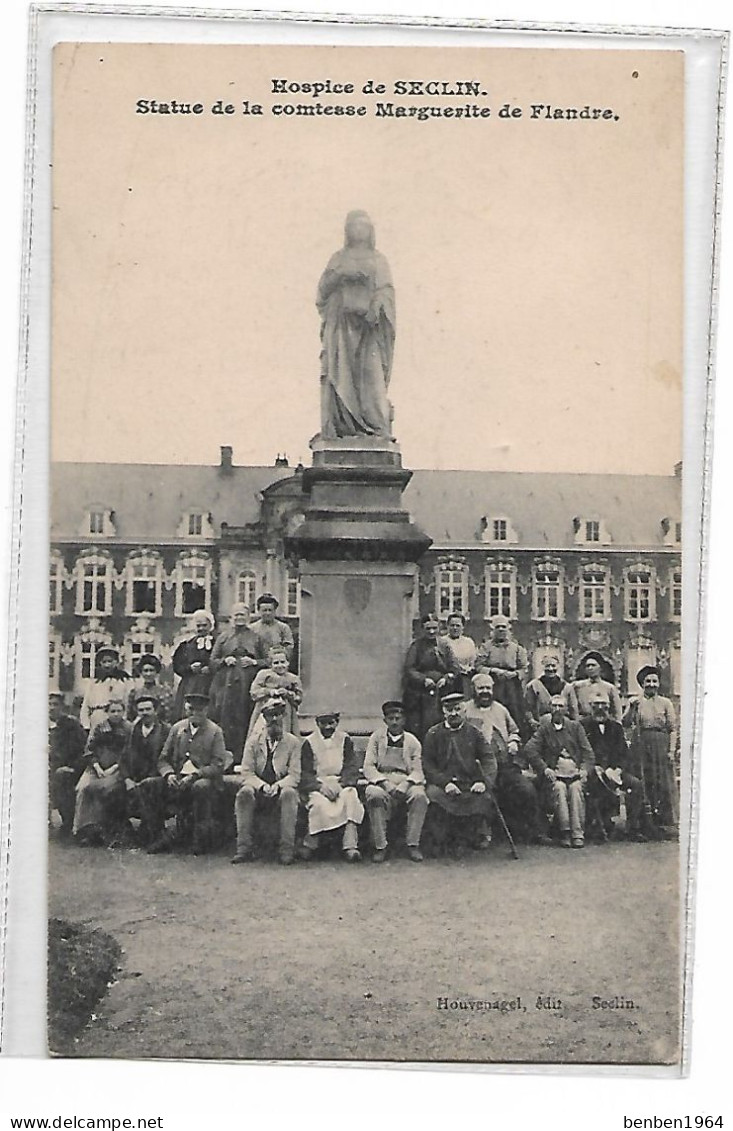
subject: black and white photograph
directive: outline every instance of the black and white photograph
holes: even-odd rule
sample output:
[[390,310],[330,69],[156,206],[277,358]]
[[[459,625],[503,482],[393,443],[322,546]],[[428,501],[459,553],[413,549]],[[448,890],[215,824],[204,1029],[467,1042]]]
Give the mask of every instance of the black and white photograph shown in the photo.
[[676,43],[526,44],[410,42],[217,43],[69,40],[52,48],[49,348],[48,924],[47,1049],[53,1058],[357,1063],[637,1071],[677,1075],[684,1069],[690,931],[689,872],[695,758],[701,501],[702,455],[688,470],[687,420],[704,412],[704,383],[689,408],[685,308],[686,56]]

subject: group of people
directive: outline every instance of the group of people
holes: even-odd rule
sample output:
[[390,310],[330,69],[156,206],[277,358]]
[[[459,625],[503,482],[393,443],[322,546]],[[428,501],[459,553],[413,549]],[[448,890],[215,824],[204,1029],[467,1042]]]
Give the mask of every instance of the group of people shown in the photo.
[[676,723],[673,704],[659,694],[659,670],[648,665],[636,675],[642,693],[624,713],[616,686],[602,675],[603,656],[586,655],[584,678],[571,683],[559,677],[557,660],[547,657],[542,677],[525,682],[527,654],[512,638],[507,618],[494,618],[490,640],[479,649],[462,633],[462,618],[450,617],[447,637],[439,638],[437,618],[428,615],[406,658],[403,698],[383,703],[381,723],[369,737],[364,754],[342,726],[335,704],[319,710],[311,733],[302,738],[297,720],[302,687],[289,667],[293,639],[287,624],[276,619],[277,601],[268,594],[258,602],[259,620],[251,624],[247,606],[234,606],[231,625],[214,640],[208,613],[194,615],[194,634],[176,649],[172,664],[180,679],[175,695],[161,679],[160,660],[144,654],[136,680],[121,673],[116,649],[102,648],[77,721],[63,712],[63,696],[52,692],[49,707],[50,802],[60,815],[62,832],[85,844],[138,844],[157,854],[189,840],[195,853],[207,852],[221,842],[233,812],[236,829],[235,865],[252,860],[257,850],[257,814],[271,814],[277,823],[279,860],[284,864],[312,858],[335,833],[346,861],[357,862],[367,847],[376,863],[386,860],[395,812],[402,811],[406,856],[420,863],[426,819],[435,851],[488,848],[498,827],[511,838],[581,849],[589,831],[602,840],[621,834],[636,841],[676,836],[677,808],[675,775]]

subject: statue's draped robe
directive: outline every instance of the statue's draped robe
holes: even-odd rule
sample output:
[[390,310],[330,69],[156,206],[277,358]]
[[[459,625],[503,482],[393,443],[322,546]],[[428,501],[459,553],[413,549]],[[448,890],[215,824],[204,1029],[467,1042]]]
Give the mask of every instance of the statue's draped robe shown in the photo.
[[[372,249],[357,250],[347,247],[332,256],[319,283],[317,305],[321,315],[322,437],[329,438],[357,435],[391,436],[391,411],[387,393],[391,373],[395,334],[395,298],[389,266],[385,257]],[[369,279],[363,283],[347,280],[336,272],[343,267],[364,271]],[[369,311],[379,312],[373,325],[365,318]]]

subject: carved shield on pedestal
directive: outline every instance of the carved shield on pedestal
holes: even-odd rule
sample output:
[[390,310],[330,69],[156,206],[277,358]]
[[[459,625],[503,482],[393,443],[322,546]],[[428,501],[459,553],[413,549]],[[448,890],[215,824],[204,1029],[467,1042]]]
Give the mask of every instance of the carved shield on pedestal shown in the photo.
[[344,583],[344,595],[346,603],[350,610],[357,615],[363,613],[370,602],[372,585],[371,580],[367,578],[356,577],[347,579]]

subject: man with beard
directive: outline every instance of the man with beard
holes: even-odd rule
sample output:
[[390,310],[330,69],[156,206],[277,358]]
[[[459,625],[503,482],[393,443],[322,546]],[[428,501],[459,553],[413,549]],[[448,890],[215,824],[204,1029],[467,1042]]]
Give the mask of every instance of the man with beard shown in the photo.
[[520,737],[518,727],[506,708],[494,699],[492,677],[484,672],[479,672],[472,679],[473,697],[465,709],[465,720],[481,730],[496,758],[498,767],[495,789],[497,800],[513,833],[531,843],[548,843],[548,838],[542,831],[543,820],[540,813],[537,791],[520,755]]
[[125,785],[128,816],[141,818],[140,839],[144,845],[150,842],[162,831],[156,824],[154,813],[155,796],[160,787],[161,780],[158,769],[158,762],[170,730],[168,723],[158,719],[159,704],[155,695],[146,691],[138,692],[133,708],[135,718],[126,748],[120,761],[120,771]]
[[462,694],[448,689],[440,698],[444,721],[430,728],[423,743],[423,764],[429,801],[441,815],[443,828],[451,841],[456,837],[459,854],[462,848],[461,840],[483,848],[484,830],[493,812],[492,790],[497,776],[497,759],[483,733],[472,724],[466,721]]
[[559,675],[559,666],[557,658],[548,654],[543,661],[543,675],[530,681],[525,688],[525,700],[528,724],[534,734],[542,718],[551,713],[551,698],[556,695],[562,696],[566,703],[566,716],[574,720],[579,717],[577,699],[573,686]]
[[585,841],[585,785],[590,775],[594,773],[594,755],[585,730],[579,722],[567,719],[565,715],[566,704],[563,696],[554,696],[551,701],[551,714],[544,717],[534,735],[527,745],[525,753],[538,776],[548,786],[556,826],[560,835],[560,843],[563,847],[583,849]]
[[588,797],[602,823],[606,838],[613,830],[613,818],[619,811],[619,795],[623,793],[626,810],[626,837],[631,840],[644,841],[648,838],[642,831],[643,792],[640,780],[629,771],[630,755],[622,725],[609,717],[609,705],[604,693],[599,690],[591,700],[591,715],[584,717],[581,721],[594,752],[596,773],[589,777],[587,789]]
[[497,615],[491,618],[491,635],[480,647],[476,665],[477,671],[487,671],[494,681],[494,698],[508,709],[518,727],[523,740],[527,738],[523,684],[528,668],[528,659],[526,650],[511,638],[510,622],[504,615]]
[[236,795],[235,808],[237,831],[237,850],[231,862],[237,864],[249,862],[253,857],[252,830],[256,809],[276,810],[279,815],[280,836],[279,843],[279,857],[281,865],[293,864],[297,814],[299,802],[298,788],[301,774],[300,758],[301,740],[284,730],[285,702],[272,700],[263,704],[262,713],[265,725],[249,737],[245,745],[241,771],[242,785]]

